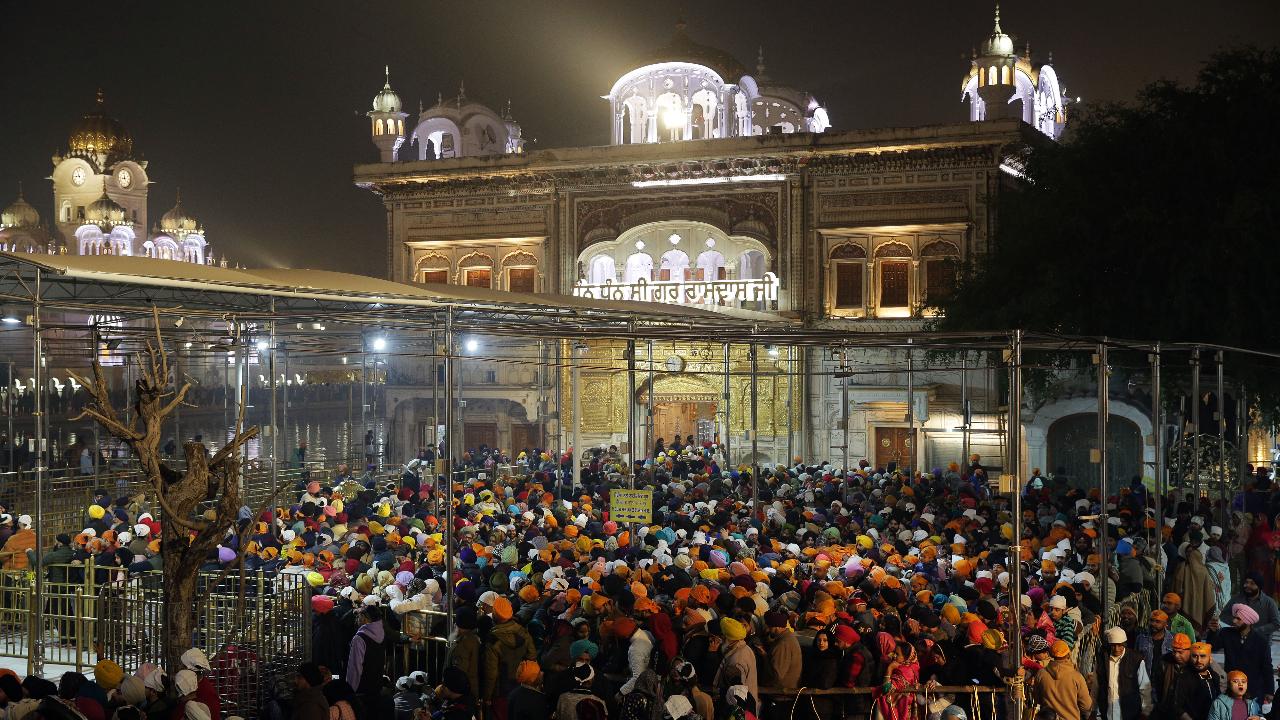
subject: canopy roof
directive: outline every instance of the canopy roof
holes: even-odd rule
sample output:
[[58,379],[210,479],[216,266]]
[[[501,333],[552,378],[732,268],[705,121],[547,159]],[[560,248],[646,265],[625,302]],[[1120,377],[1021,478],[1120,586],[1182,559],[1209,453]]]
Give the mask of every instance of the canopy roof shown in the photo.
[[[296,346],[309,346],[316,352],[357,353],[367,333],[405,331],[417,336],[400,347],[436,348],[426,332],[446,330],[529,340],[615,339],[828,347],[1000,350],[1010,347],[1012,330],[937,333],[912,322],[888,326],[862,322],[856,329],[844,323],[807,324],[775,314],[725,308],[714,309],[667,304],[601,300],[554,294],[518,293],[456,285],[410,284],[341,272],[301,269],[236,269],[138,257],[52,255],[0,252],[0,301],[27,306],[39,290],[47,328],[65,330],[63,343],[87,337],[91,326],[75,323],[68,313],[111,319],[111,333],[132,343],[150,335],[153,308],[174,325],[164,333],[168,339],[208,339],[211,327],[253,327],[260,336],[268,321],[277,323],[278,337]],[[1050,333],[1024,333],[1024,347],[1060,350],[1091,348],[1099,342],[1145,351],[1155,346],[1149,341],[1073,337]],[[1224,347],[1220,349],[1268,357],[1280,356],[1266,351]],[[1192,343],[1164,344],[1167,350],[1192,348]],[[202,323],[183,324],[187,317],[202,319]],[[91,344],[76,352],[93,352]],[[1222,347],[1206,343],[1195,347]]]

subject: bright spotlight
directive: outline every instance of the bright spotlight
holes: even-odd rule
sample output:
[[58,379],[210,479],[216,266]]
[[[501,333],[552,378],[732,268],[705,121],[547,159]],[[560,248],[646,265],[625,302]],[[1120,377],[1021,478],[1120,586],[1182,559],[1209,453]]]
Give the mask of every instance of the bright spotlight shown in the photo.
[[475,338],[470,338],[465,341],[464,345],[464,349],[469,353],[473,353],[477,351],[479,347],[479,343]]
[[263,340],[259,340],[256,345],[259,352],[264,352],[268,349],[269,345],[267,341]]
[[766,350],[769,356],[775,358],[779,357],[779,350],[776,346],[770,345],[771,346],[766,346]]
[[376,352],[382,352],[386,350],[387,344],[387,340],[383,337],[375,337],[372,341],[372,349]]

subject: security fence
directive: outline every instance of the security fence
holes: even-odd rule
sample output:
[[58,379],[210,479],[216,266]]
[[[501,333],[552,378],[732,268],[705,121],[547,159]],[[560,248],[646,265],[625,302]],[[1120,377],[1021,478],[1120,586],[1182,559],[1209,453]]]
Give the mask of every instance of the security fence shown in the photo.
[[[75,537],[88,523],[87,509],[98,494],[107,494],[113,501],[126,496],[137,499],[137,505],[159,518],[160,509],[157,503],[150,502],[152,487],[134,466],[82,476],[78,469],[57,469],[44,472],[44,490],[41,510],[41,542],[44,547],[50,547],[58,534],[65,533]],[[326,484],[331,483],[339,461],[306,464],[302,467],[280,468],[273,479],[269,461],[263,462],[253,460],[243,470],[243,502],[254,509],[266,506],[274,489],[287,482],[289,486],[277,497],[280,504],[291,504],[298,495],[292,488],[305,479],[314,479]],[[21,514],[36,515],[36,475],[33,470],[0,473],[0,502],[15,518]],[[180,470],[181,463],[169,463]]]
[[438,610],[410,611],[399,616],[400,628],[400,639],[393,651],[387,654],[386,673],[392,680],[417,670],[426,672],[430,681],[435,684],[441,680],[448,653],[448,639],[444,635],[446,624],[446,613]]
[[[36,637],[43,639],[43,660],[46,665],[85,671],[103,657],[114,660],[130,673],[146,663],[164,664],[164,594],[160,572],[128,573],[91,564],[49,566],[43,594],[43,624],[35,627],[33,571],[3,571],[0,582],[0,656],[26,660],[28,673],[33,670]],[[206,651],[213,669],[210,675],[219,693],[225,714],[256,719],[262,708],[290,680],[298,664],[310,657],[311,628],[310,591],[301,574],[246,573],[242,581],[238,573],[205,572],[198,575],[195,633],[191,644]]]

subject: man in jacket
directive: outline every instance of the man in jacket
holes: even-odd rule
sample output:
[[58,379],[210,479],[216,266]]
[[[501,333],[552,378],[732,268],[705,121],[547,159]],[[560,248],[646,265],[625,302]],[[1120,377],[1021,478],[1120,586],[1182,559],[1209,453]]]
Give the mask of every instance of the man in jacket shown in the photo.
[[1105,632],[1104,657],[1099,659],[1098,668],[1099,699],[1106,704],[1103,714],[1104,720],[1133,720],[1150,714],[1152,709],[1151,683],[1144,656],[1127,648],[1127,635],[1122,628],[1114,627]]
[[455,614],[455,637],[449,652],[446,665],[459,668],[467,677],[470,687],[476,688],[481,687],[480,673],[482,646],[477,630],[477,616],[474,608],[463,606]]
[[[1244,605],[1252,609],[1259,617],[1258,622],[1252,626],[1252,632],[1256,633],[1269,643],[1271,636],[1280,626],[1280,609],[1273,598],[1261,592],[1260,575],[1252,571],[1242,582],[1242,593],[1232,599],[1222,610],[1217,622],[1209,624],[1211,629],[1215,629],[1219,626],[1229,626],[1233,624],[1233,606]],[[1257,692],[1256,688],[1250,685],[1251,692]]]
[[758,685],[758,675],[755,655],[746,641],[747,629],[741,622],[731,618],[721,618],[720,629],[725,641],[721,649],[722,657],[721,665],[713,681],[713,685],[716,691],[712,697],[723,697],[726,690],[733,685],[744,685],[752,698],[759,698]]
[[386,653],[385,643],[386,635],[380,607],[372,605],[363,605],[357,615],[358,628],[351,642],[347,663],[346,680],[368,709],[380,707],[376,701],[381,692]]
[[1212,669],[1211,645],[1198,642],[1191,645],[1190,661],[1175,677],[1157,714],[1158,717],[1180,720],[1196,720],[1207,717],[1214,701],[1221,690],[1221,676]]
[[795,633],[789,627],[787,614],[779,612],[766,613],[764,620],[768,631],[768,653],[771,676],[770,681],[773,685],[784,688],[799,688],[803,664],[803,659],[799,643]]
[[641,674],[648,670],[654,646],[653,636],[647,631],[638,627],[635,621],[625,616],[614,621],[614,631],[620,643],[626,642],[627,679],[619,689],[619,693],[623,695],[629,694],[634,689],[635,685]]
[[521,660],[535,660],[537,654],[533,640],[526,628],[513,620],[513,610],[511,602],[506,597],[498,596],[493,600],[491,613],[493,624],[482,654],[482,699],[487,719],[507,720],[506,696],[518,685],[516,671]]
[[1093,704],[1086,682],[1069,658],[1072,649],[1063,640],[1056,640],[1051,647],[1052,660],[1049,665],[1040,671],[1036,678],[1036,698],[1041,707],[1058,720],[1074,720],[1091,711]]

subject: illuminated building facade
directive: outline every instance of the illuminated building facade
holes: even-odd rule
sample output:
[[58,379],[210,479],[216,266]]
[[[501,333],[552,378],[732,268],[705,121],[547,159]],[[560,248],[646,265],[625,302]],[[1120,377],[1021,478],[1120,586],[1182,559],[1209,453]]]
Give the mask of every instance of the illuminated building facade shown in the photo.
[[103,93],[99,91],[94,109],[84,114],[71,130],[64,153],[52,157],[53,212],[47,225],[19,189],[19,198],[0,215],[0,247],[9,251],[25,252],[141,256],[203,264],[214,262],[202,224],[178,203],[147,233],[149,178],[147,161],[135,150],[132,136],[119,121],[107,115]]
[[[927,468],[961,458],[961,395],[971,399],[973,452],[997,456],[998,380],[990,372],[972,372],[962,392],[955,372],[916,371],[909,382],[902,354],[857,350],[857,332],[921,330],[937,302],[953,291],[962,267],[989,252],[999,195],[1019,180],[1020,155],[1044,139],[1018,116],[939,126],[848,131],[833,130],[826,109],[811,95],[766,80],[762,59],[752,76],[728,55],[690,41],[682,26],[671,43],[643,57],[602,96],[609,105],[611,145],[521,152],[494,146],[486,152],[356,166],[354,182],[382,197],[387,210],[388,278],[404,282],[458,284],[500,290],[755,310],[851,333],[845,354],[758,347],[758,462],[785,462],[790,454],[839,460],[846,449],[850,458]],[[628,417],[640,418],[645,448],[674,435],[730,439],[733,463],[749,462],[749,348],[729,344],[727,394],[724,379],[726,338],[708,337],[706,342],[638,346],[639,383],[629,398],[623,344],[524,348],[523,356],[579,365],[584,441],[589,446],[620,442],[626,437]],[[464,361],[465,447],[567,446],[573,421],[569,370],[549,379],[529,365]],[[422,401],[422,386],[388,388],[394,448],[426,444],[440,404]],[[1050,435],[1028,433],[1030,464],[1048,465]],[[843,365],[876,369],[843,381],[836,376]]]

